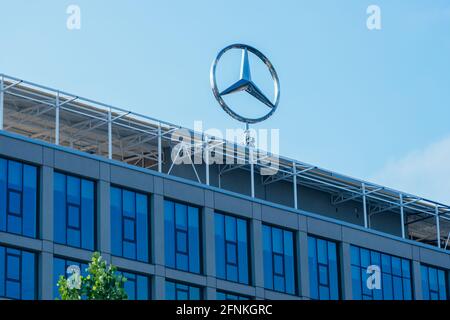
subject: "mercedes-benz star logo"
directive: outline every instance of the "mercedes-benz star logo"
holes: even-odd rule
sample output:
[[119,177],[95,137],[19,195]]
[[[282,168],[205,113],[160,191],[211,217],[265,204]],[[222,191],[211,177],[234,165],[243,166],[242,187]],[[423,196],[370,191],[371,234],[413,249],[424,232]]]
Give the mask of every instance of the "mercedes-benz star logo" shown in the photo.
[[[210,80],[213,93],[215,97],[223,109],[232,117],[239,121],[247,123],[247,124],[260,122],[270,117],[275,111],[278,106],[280,95],[280,86],[278,76],[273,66],[266,56],[265,56],[258,50],[250,46],[243,44],[233,44],[226,47],[219,52],[212,64],[210,74]],[[221,92],[219,92],[216,79],[216,67],[222,55],[232,49],[238,49],[242,50],[242,57],[240,73],[240,79],[229,87]],[[269,108],[269,112],[264,116],[257,118],[250,118],[239,115],[230,108],[224,100],[223,96],[239,91],[245,91],[257,99]],[[274,84],[274,98],[273,102],[268,99],[264,93],[258,88],[256,84],[252,81],[248,56],[249,51],[263,61],[270,71]]]

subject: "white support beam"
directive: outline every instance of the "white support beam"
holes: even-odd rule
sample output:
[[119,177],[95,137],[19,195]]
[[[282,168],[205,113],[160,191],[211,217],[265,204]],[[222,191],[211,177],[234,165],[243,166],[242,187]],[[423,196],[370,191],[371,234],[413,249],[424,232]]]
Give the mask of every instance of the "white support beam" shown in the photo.
[[255,193],[254,176],[254,157],[253,148],[251,145],[249,149],[250,166],[251,184],[251,197],[253,198],[255,197]]
[[362,190],[363,196],[362,194],[363,204],[364,224],[364,227],[367,228],[368,228],[368,216],[367,212],[366,195],[366,189],[364,181],[362,184]]
[[58,145],[60,144],[60,109],[59,94],[59,90],[56,95],[55,112],[55,144]]
[[440,224],[439,217],[439,208],[436,204],[435,208],[436,226],[436,235],[438,247],[441,248]]
[[403,239],[405,239],[405,223],[404,214],[403,199],[403,195],[401,192],[399,195],[400,204],[400,208],[401,226],[401,234]]
[[204,146],[204,150],[205,169],[206,183],[209,187],[210,183],[210,175],[209,168],[210,150],[208,142],[208,137],[205,135],[203,135]]
[[111,109],[109,109],[108,114],[108,158],[111,159],[112,159],[112,152],[113,154],[112,145],[112,114]]
[[294,202],[294,208],[297,209],[298,209],[298,205],[297,190],[297,171],[295,162],[293,162],[293,184]]
[[159,123],[158,126],[158,172],[161,173],[162,173],[162,138],[161,127],[161,123]]

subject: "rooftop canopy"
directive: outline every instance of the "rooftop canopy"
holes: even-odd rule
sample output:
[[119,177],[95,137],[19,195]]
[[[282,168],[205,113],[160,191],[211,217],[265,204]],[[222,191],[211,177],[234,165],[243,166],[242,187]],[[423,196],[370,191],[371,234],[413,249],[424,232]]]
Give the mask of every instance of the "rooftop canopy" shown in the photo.
[[[0,75],[0,129],[54,144],[105,157],[143,168],[196,181],[200,183],[283,205],[300,211],[310,211],[357,224],[367,228],[377,229],[405,238],[448,249],[450,233],[450,206],[414,195],[350,177],[315,166],[258,150],[232,142],[219,139],[166,122],[109,105],[5,75]],[[356,222],[345,216],[302,207],[302,190],[313,190],[319,192],[336,211],[345,209],[345,204],[352,203],[361,208],[361,222]],[[379,215],[394,215],[399,222],[391,228],[379,227],[373,222]],[[190,135],[192,143],[178,150],[180,129]],[[223,163],[202,162],[198,164],[193,158],[199,155],[224,159]],[[176,157],[192,159],[191,163],[176,165],[170,156],[176,150]],[[272,170],[275,162],[279,168],[274,175],[265,175],[263,170]],[[266,155],[257,160],[252,156],[255,152]]]

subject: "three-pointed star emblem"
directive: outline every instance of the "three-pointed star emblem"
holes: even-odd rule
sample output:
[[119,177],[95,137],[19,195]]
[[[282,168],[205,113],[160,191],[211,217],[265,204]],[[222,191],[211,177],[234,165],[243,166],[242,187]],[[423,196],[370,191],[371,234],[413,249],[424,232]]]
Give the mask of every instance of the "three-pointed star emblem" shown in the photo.
[[251,95],[270,108],[274,108],[274,104],[268,99],[251,79],[251,74],[247,47],[242,50],[242,55],[240,75],[240,79],[229,87],[220,93],[221,96],[241,91],[246,91]]

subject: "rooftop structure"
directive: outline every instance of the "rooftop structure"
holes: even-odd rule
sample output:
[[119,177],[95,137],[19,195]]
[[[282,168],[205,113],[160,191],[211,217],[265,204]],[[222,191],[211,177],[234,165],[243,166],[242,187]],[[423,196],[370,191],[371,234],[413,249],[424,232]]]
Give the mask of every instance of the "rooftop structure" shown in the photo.
[[266,161],[250,161],[253,150],[247,147],[209,137],[202,133],[187,129],[194,141],[189,150],[189,156],[211,152],[217,145],[224,145],[223,157],[234,158],[233,164],[194,164],[174,165],[170,156],[172,150],[180,141],[171,135],[182,127],[163,121],[64,92],[5,75],[0,75],[0,129],[88,153],[197,182],[299,210],[312,212],[416,241],[448,249],[450,233],[450,206],[418,196],[347,176],[295,160],[271,154],[266,156],[278,160],[279,169],[275,175],[261,175],[261,169],[271,169]]

